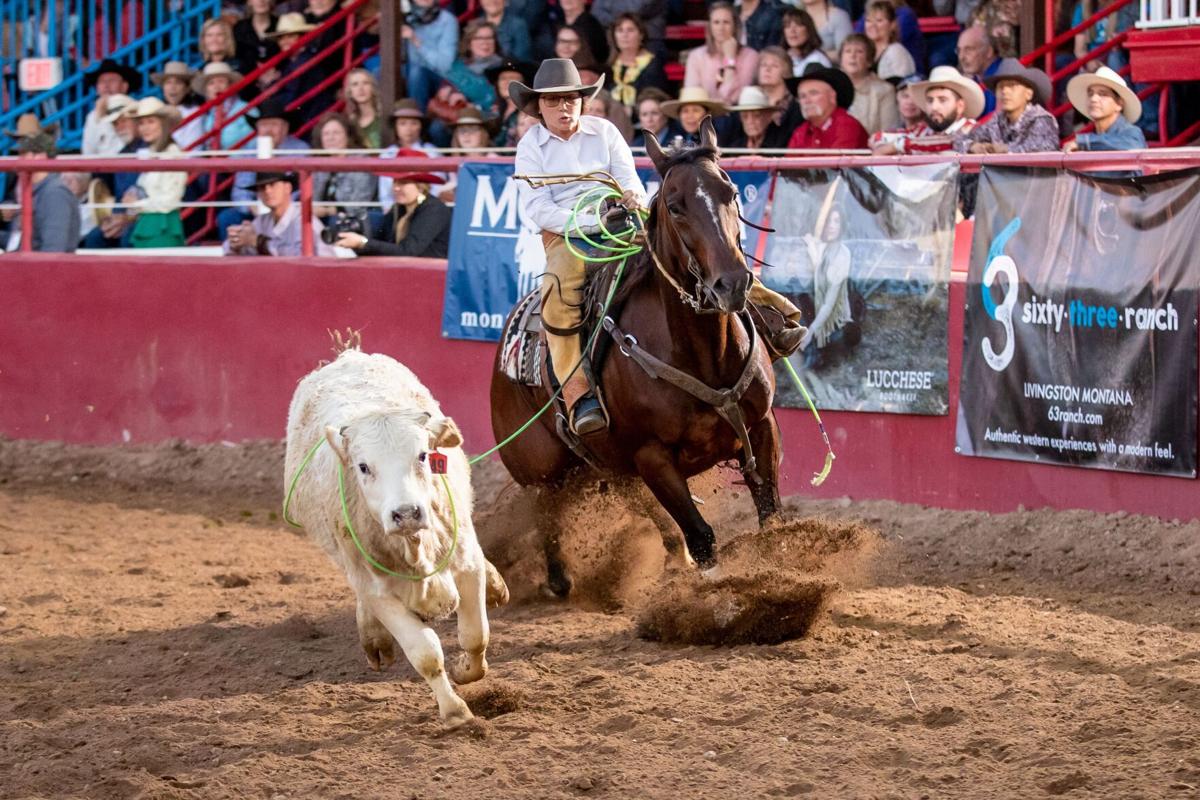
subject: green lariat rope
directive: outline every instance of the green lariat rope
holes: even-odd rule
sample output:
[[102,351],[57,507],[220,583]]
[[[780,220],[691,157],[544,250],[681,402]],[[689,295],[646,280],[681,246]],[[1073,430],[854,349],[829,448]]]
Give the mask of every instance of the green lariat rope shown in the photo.
[[782,359],[788,373],[794,384],[801,392],[816,420],[823,440],[827,450],[822,470],[814,474],[810,483],[814,486],[820,486],[830,474],[835,456],[823,422],[808,391],[800,377],[787,356]]

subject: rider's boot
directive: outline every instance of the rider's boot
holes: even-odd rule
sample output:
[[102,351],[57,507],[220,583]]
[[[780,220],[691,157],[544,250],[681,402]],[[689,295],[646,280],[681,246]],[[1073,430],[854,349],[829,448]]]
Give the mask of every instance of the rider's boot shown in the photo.
[[752,317],[766,345],[772,361],[775,361],[790,355],[798,349],[807,331],[800,321],[800,312],[798,311],[786,317],[778,311],[768,306],[755,305]]
[[607,427],[607,420],[598,400],[591,392],[587,381],[581,371],[577,371],[563,386],[563,399],[568,409],[571,429],[579,436],[584,436],[602,431]]

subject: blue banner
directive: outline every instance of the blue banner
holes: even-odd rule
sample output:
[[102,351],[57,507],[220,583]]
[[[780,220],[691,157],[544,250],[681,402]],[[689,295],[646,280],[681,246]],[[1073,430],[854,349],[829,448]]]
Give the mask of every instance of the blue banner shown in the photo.
[[[497,342],[506,316],[520,297],[539,286],[546,265],[540,230],[522,220],[518,209],[516,184],[512,179],[513,165],[505,163],[474,162],[463,164],[459,170],[452,224],[442,328],[443,337]],[[766,208],[770,177],[767,171],[729,173],[739,190],[743,217],[761,224]],[[760,234],[756,229],[743,226],[744,250],[754,254]],[[638,171],[651,197],[658,190],[659,178],[652,169]]]

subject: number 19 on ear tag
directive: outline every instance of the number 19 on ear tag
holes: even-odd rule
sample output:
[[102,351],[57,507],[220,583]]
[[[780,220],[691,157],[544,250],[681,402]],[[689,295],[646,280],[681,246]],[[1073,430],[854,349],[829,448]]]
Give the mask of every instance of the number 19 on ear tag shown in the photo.
[[428,457],[431,473],[436,474],[446,474],[448,470],[448,461],[447,456],[438,452],[430,452]]

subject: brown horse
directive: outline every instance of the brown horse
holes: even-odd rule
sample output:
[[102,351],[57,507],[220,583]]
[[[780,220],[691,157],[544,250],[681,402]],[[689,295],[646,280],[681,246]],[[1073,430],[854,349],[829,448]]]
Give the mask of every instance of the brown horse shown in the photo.
[[[650,510],[671,556],[707,567],[715,564],[715,536],[693,502],[687,479],[735,457],[746,473],[760,523],[778,512],[779,433],[772,409],[775,386],[770,357],[744,314],[752,276],[740,246],[736,187],[721,169],[712,121],[704,120],[700,147],[664,153],[653,137],[647,137],[647,151],[662,179],[646,227],[647,247],[630,261],[615,304],[615,335],[621,337],[603,365],[600,378],[606,394],[611,426],[584,440],[601,467],[618,475],[638,475],[682,531],[687,552],[679,553],[678,533],[656,508]],[[583,463],[558,436],[549,412],[499,453],[517,483],[558,489]],[[498,442],[524,424],[547,400],[547,390],[513,383],[501,370],[498,353],[491,386],[492,424]],[[563,597],[572,585],[560,558],[558,535],[545,491],[539,494],[550,590]],[[724,416],[709,402],[700,399],[704,389],[741,389],[726,406]],[[727,419],[740,420],[742,436]],[[672,373],[676,381],[650,375]]]

